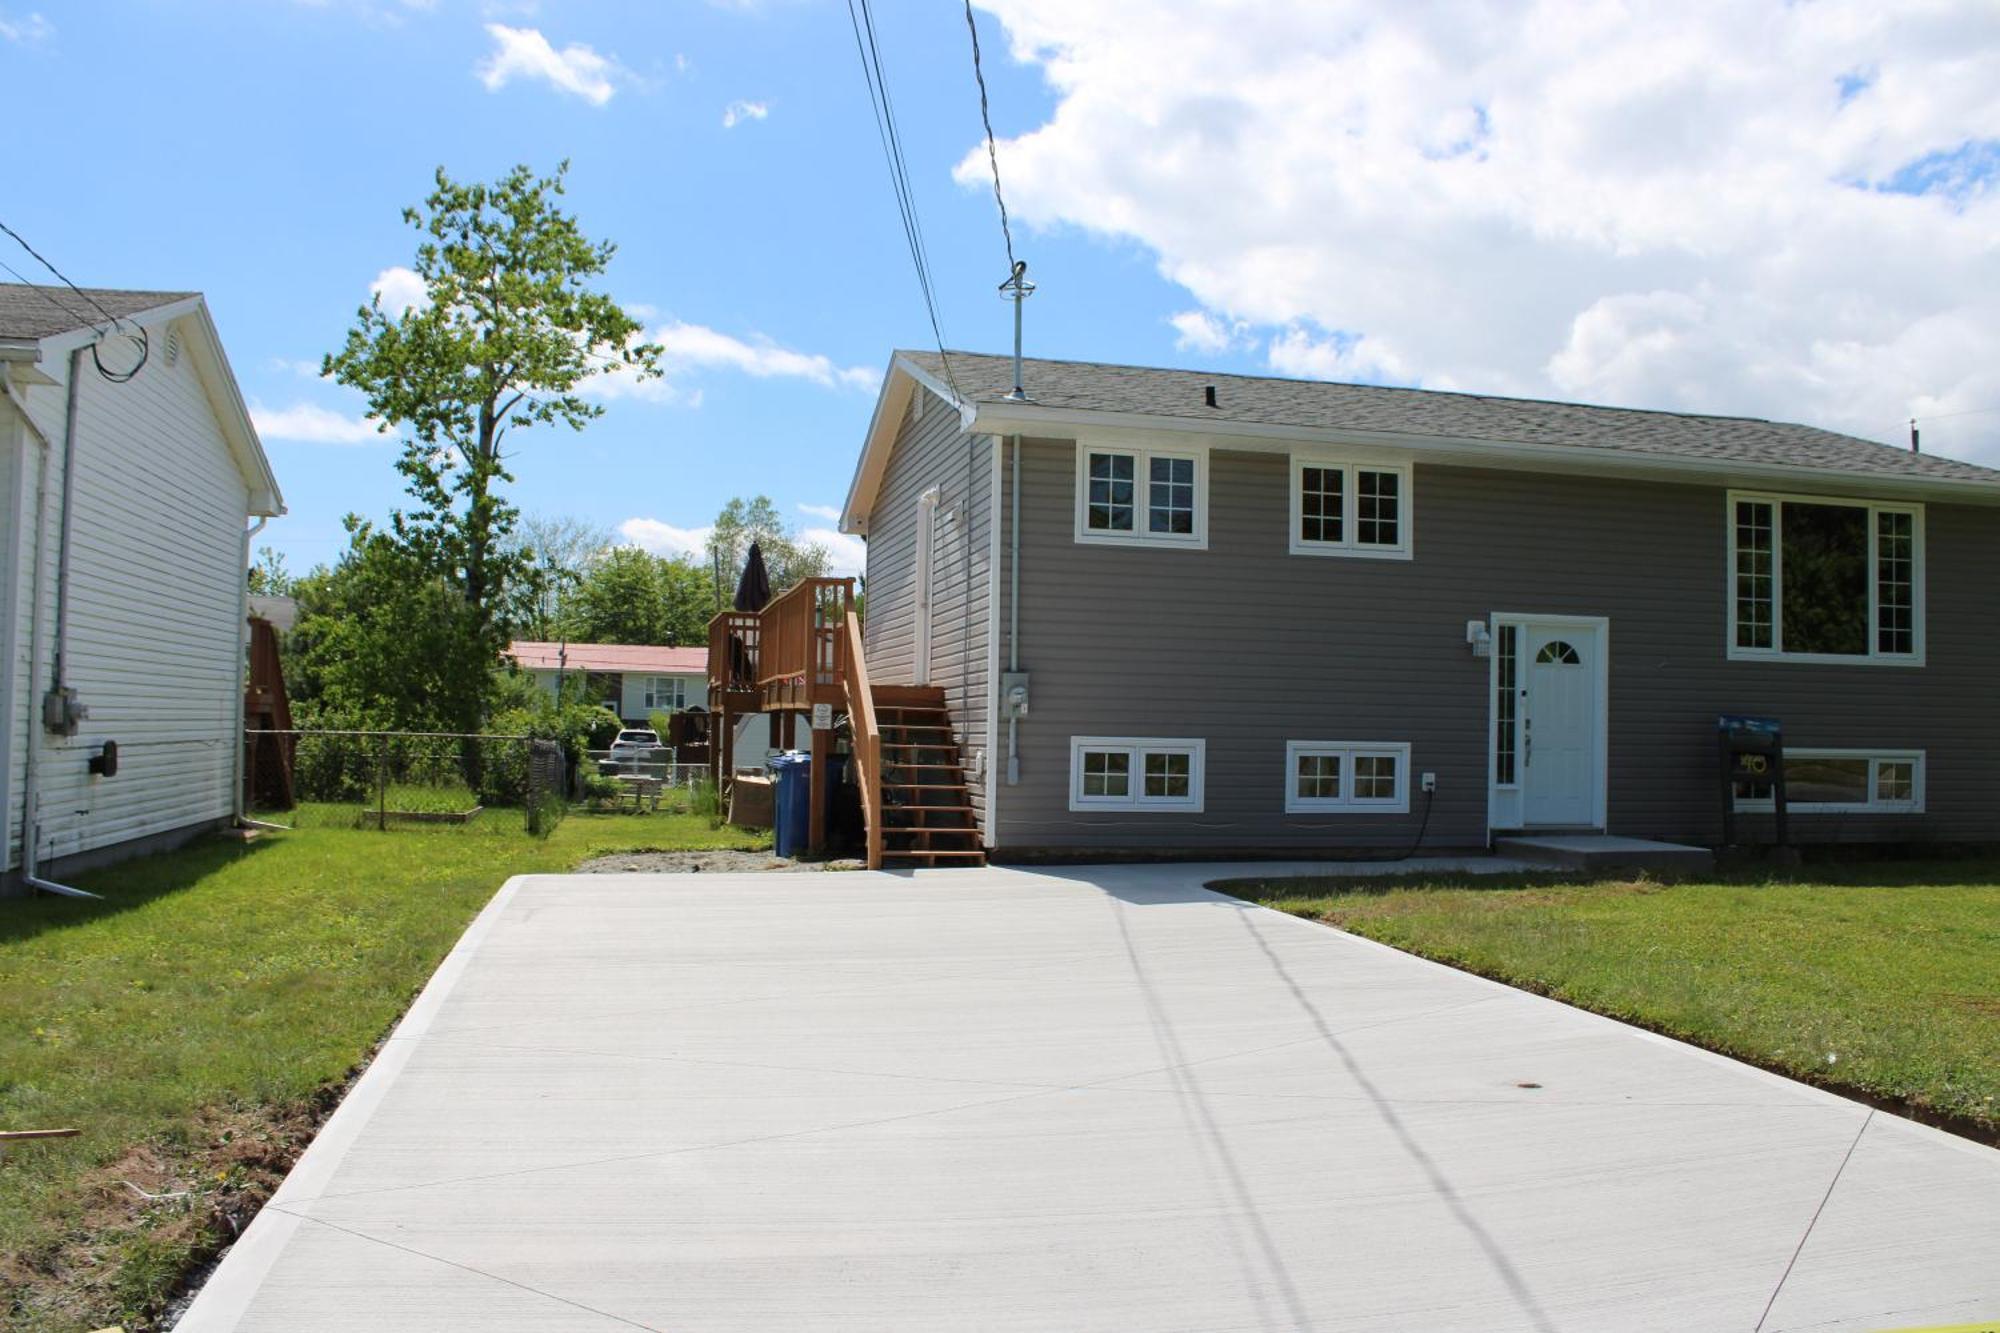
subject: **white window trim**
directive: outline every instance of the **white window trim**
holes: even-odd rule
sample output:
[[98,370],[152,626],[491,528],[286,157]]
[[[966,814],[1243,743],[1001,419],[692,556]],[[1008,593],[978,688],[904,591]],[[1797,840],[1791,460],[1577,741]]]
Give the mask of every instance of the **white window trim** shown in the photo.
[[[1165,811],[1185,813],[1203,813],[1204,805],[1205,739],[1198,738],[1175,738],[1072,736],[1070,760],[1069,809],[1073,812],[1110,811]],[[1086,751],[1121,751],[1130,755],[1128,795],[1123,797],[1083,796],[1083,756]],[[1146,797],[1143,792],[1145,756],[1160,753],[1183,753],[1190,756],[1189,796],[1185,798]]]
[[[1291,554],[1369,559],[1410,560],[1414,554],[1414,468],[1409,462],[1357,454],[1316,451],[1294,451],[1289,462],[1288,548]],[[1310,541],[1300,536],[1303,472],[1306,467],[1342,469],[1346,473],[1343,488],[1342,542]],[[1388,472],[1398,475],[1398,544],[1362,544],[1356,540],[1359,490],[1354,473],[1358,470]]]
[[[1074,537],[1079,544],[1151,547],[1167,549],[1206,549],[1208,545],[1209,457],[1206,445],[1156,448],[1143,445],[1078,438],[1075,449],[1075,486]],[[1087,525],[1089,502],[1089,459],[1092,454],[1125,454],[1134,457],[1135,531],[1127,533],[1090,529]],[[1194,464],[1194,499],[1193,532],[1189,534],[1162,534],[1145,531],[1148,507],[1150,462],[1155,457],[1192,460]]]
[[[1729,490],[1725,500],[1726,576],[1726,660],[1904,667],[1926,665],[1926,564],[1925,506],[1921,503],[1878,501],[1853,497],[1755,491]],[[1862,655],[1787,652],[1780,649],[1749,648],[1738,645],[1737,586],[1738,555],[1736,505],[1743,501],[1773,504],[1773,590],[1772,623],[1774,643],[1783,644],[1783,581],[1782,505],[1787,502],[1855,507],[1868,510],[1868,654]],[[1893,655],[1879,651],[1878,603],[1880,588],[1878,514],[1884,512],[1906,513],[1913,517],[1912,604],[1913,652]]]
[[[1287,814],[1403,814],[1409,811],[1411,744],[1402,742],[1319,741],[1287,741],[1285,753],[1284,785]],[[1296,782],[1297,760],[1303,755],[1339,755],[1341,798],[1308,798],[1299,795]],[[1355,796],[1354,761],[1357,756],[1391,755],[1397,759],[1395,796],[1388,798],[1359,798]]]
[[[650,711],[679,711],[685,709],[688,692],[686,678],[669,675],[648,675],[642,695],[644,706]],[[671,682],[673,694],[680,702],[669,704],[656,703],[658,682]]]
[[[1921,814],[1926,811],[1926,751],[1859,748],[1819,748],[1786,746],[1784,752],[1788,763],[1793,758],[1865,759],[1869,762],[1867,785],[1869,796],[1866,802],[1803,802],[1788,799],[1787,814]],[[1886,762],[1909,762],[1912,766],[1912,798],[1907,801],[1883,801],[1876,799],[1879,763]],[[1735,811],[1749,813],[1775,811],[1775,799],[1745,799],[1732,797]]]

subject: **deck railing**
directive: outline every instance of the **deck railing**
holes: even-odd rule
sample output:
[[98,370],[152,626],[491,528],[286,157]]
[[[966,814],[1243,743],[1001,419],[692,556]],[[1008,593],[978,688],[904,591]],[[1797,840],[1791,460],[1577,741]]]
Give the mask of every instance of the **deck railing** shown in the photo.
[[758,689],[762,618],[759,613],[732,611],[719,612],[710,622],[708,671],[710,696],[729,691],[750,691]]
[[805,707],[818,702],[841,702],[842,696],[844,621],[854,607],[854,579],[815,578],[800,581],[765,607],[760,614],[759,645],[755,670],[756,682],[768,707]]
[[860,620],[851,610],[846,614],[841,646],[845,659],[844,685],[857,781],[861,797],[867,838],[866,863],[870,870],[880,869],[883,855],[882,804],[882,744],[863,652]]

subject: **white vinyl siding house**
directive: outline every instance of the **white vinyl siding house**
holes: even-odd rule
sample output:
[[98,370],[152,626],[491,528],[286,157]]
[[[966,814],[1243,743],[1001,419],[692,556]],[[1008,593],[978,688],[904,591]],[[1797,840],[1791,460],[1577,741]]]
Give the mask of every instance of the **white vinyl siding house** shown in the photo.
[[[128,325],[144,326],[150,346],[143,367],[126,383],[99,375],[87,350],[94,330],[46,327],[39,288],[0,287],[0,366],[10,390],[0,401],[0,641],[6,652],[0,663],[0,767],[6,798],[5,871],[25,867],[24,837],[33,829],[40,872],[46,878],[68,857],[160,844],[232,818],[241,731],[247,521],[284,512],[281,498],[200,296],[159,293],[100,293]],[[60,652],[62,681],[86,712],[70,735],[43,726],[44,697],[55,677]],[[108,366],[134,363],[137,348],[116,337],[103,348]],[[108,741],[117,743],[117,772],[103,777],[90,771]],[[67,602],[59,608],[65,502],[69,511]],[[71,367],[78,366],[74,440],[67,432]]]

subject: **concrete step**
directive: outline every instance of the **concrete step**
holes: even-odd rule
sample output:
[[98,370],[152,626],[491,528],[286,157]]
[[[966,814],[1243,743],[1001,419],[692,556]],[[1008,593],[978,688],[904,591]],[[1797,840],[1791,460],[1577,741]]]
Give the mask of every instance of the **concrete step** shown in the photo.
[[1495,851],[1500,855],[1562,869],[1592,872],[1651,870],[1698,873],[1714,868],[1714,855],[1709,848],[1642,839],[1596,834],[1505,835],[1495,840]]

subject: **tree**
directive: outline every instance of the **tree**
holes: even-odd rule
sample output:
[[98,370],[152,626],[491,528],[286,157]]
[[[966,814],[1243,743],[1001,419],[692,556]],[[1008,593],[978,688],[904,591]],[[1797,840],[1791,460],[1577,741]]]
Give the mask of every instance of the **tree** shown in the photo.
[[359,311],[342,349],[324,360],[323,373],[364,393],[372,416],[406,433],[398,466],[416,506],[392,515],[391,532],[426,572],[442,576],[464,604],[462,673],[481,688],[450,690],[460,711],[448,720],[456,730],[477,731],[485,708],[489,667],[505,644],[504,610],[510,585],[529,576],[529,550],[507,540],[518,514],[500,492],[512,480],[501,448],[509,430],[560,424],[578,431],[604,410],[575,392],[587,376],[606,368],[625,369],[641,379],[659,375],[659,347],[637,342],[640,325],[609,297],[586,285],[605,271],[616,247],[588,240],[574,218],[557,207],[568,165],[543,178],[520,165],[492,185],[455,183],[441,167],[422,209],[405,209],[404,220],[423,234],[413,264],[426,289],[423,301],[401,313],[383,310],[379,295]]
[[614,535],[601,525],[570,516],[550,515],[527,515],[519,521],[514,536],[530,571],[514,600],[513,618],[526,638],[548,641],[561,634],[560,617],[562,605],[582,584],[595,560],[614,546]]
[[259,549],[255,560],[247,571],[248,592],[256,595],[289,596],[296,580],[288,571],[283,554],[267,546]]
[[760,545],[774,594],[804,579],[823,576],[830,564],[830,554],[823,546],[803,541],[794,535],[768,496],[760,495],[748,501],[733,497],[718,515],[706,546],[718,585],[717,602],[725,605],[732,597],[752,543]]
[[634,546],[607,549],[594,561],[566,603],[562,630],[572,641],[683,646],[704,644],[712,597],[708,574],[685,557],[661,558]]

